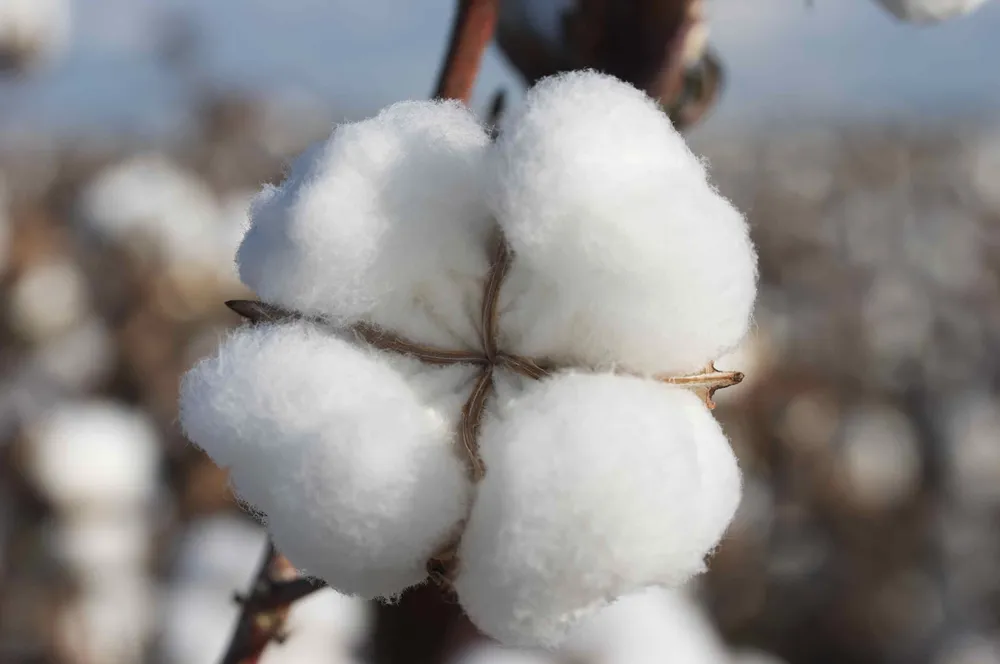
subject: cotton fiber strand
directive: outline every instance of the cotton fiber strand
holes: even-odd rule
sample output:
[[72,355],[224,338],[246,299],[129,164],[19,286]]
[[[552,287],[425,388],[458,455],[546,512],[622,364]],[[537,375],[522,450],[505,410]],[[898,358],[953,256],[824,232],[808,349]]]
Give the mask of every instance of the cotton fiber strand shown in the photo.
[[584,366],[620,367],[643,373],[696,371],[738,343],[747,330],[756,289],[756,258],[744,218],[708,181],[704,165],[692,153],[664,113],[644,93],[616,79],[591,72],[577,72],[543,80],[528,93],[522,110],[506,123],[491,158],[489,203],[517,257],[504,288],[503,331],[508,351]]
[[403,102],[390,107],[371,120],[338,126],[327,143],[316,145],[298,158],[282,186],[266,188],[256,199],[250,211],[251,226],[238,252],[240,277],[261,299],[347,324],[362,320],[380,324],[417,342],[471,346],[478,339],[475,313],[489,256],[488,239],[493,229],[482,199],[483,158],[490,139],[471,113],[456,102]]
[[[407,383],[388,361],[356,347],[308,323],[238,329],[212,358],[203,360],[185,376],[181,391],[181,421],[187,435],[221,466],[229,468],[236,493],[266,516],[276,544],[300,570],[321,577],[339,591],[366,597],[391,596],[425,579],[425,562],[449,538],[465,515],[470,488],[465,469],[452,444],[451,431],[458,411],[445,388],[440,407],[427,397],[435,381],[425,378],[419,390]],[[446,380],[467,368],[425,370]]]
[[577,620],[617,597],[651,585],[677,586],[704,569],[704,556],[714,547],[737,507],[740,476],[728,442],[713,419],[693,393],[673,386],[625,376],[574,374],[550,378],[505,407],[499,415],[486,422],[481,433],[481,450],[488,471],[480,486],[461,544],[459,574],[455,585],[460,601],[475,624],[488,635],[508,645],[554,647]]
[[899,19],[916,23],[935,23],[947,20],[973,12],[986,2],[986,0],[877,0],[883,7]]

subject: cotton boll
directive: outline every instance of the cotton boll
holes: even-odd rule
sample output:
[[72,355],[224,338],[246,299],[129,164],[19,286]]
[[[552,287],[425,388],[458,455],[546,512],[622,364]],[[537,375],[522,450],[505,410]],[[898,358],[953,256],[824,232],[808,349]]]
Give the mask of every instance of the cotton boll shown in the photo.
[[506,648],[492,644],[478,644],[465,650],[452,660],[451,664],[560,664],[560,660],[549,653],[538,651],[520,649]]
[[504,127],[492,163],[490,203],[517,257],[504,290],[503,327],[509,351],[580,365],[619,366],[642,373],[696,371],[738,343],[747,330],[755,293],[756,257],[743,216],[710,185],[703,166],[658,106],[640,91],[613,78],[590,72],[577,72],[546,79],[529,92],[522,111]]
[[255,201],[250,213],[251,226],[237,254],[241,280],[264,300],[329,317],[341,325],[364,319],[389,328],[417,342],[474,345],[482,278],[488,263],[488,240],[493,228],[482,201],[482,161],[490,140],[469,111],[456,102],[405,102],[390,107],[371,120],[338,126],[327,143],[314,146],[298,159],[282,186],[266,188]]
[[969,504],[1000,505],[1000,445],[997,440],[1000,429],[1000,403],[989,393],[972,393],[962,395],[949,405],[944,418],[945,430],[947,437],[947,462],[952,488],[963,501]]
[[29,470],[38,484],[60,508],[70,511],[83,510],[116,511],[147,504],[151,501],[156,490],[160,452],[158,436],[153,424],[143,413],[114,402],[91,401],[64,404],[45,414],[30,427]]
[[151,520],[145,511],[118,515],[84,515],[54,523],[51,531],[53,550],[58,560],[81,580],[93,584],[105,584],[119,577],[143,575],[145,566],[148,562],[153,536]]
[[324,589],[294,604],[289,614],[287,624],[289,638],[281,644],[268,648],[262,659],[262,664],[306,664],[310,662],[318,664],[335,664],[353,661],[351,654],[353,648],[359,644],[365,635],[367,621],[364,602],[341,595],[330,589]]
[[219,662],[234,631],[239,613],[239,608],[230,594],[213,589],[183,584],[166,592],[162,597],[160,610],[162,623],[157,646],[158,659],[166,664],[215,664]]
[[153,622],[154,590],[149,582],[144,579],[119,579],[116,583],[87,591],[70,605],[61,622],[60,629],[65,642],[74,644],[74,655],[79,657],[81,662],[98,662],[102,664],[129,664],[143,660],[143,655]]
[[330,636],[339,646],[339,650],[346,652],[360,645],[368,635],[371,627],[372,619],[370,603],[341,594],[326,587],[295,603],[289,615],[288,626],[291,632],[311,632],[317,634]]
[[9,306],[12,326],[25,338],[31,340],[42,340],[64,331],[78,321],[88,311],[89,303],[85,278],[76,265],[67,260],[54,260],[36,264],[27,270],[15,283],[11,292]]
[[622,598],[583,622],[571,634],[562,652],[575,660],[595,664],[660,664],[664,662],[675,662],[687,664],[723,664],[730,660],[724,642],[714,626],[692,599],[683,592],[651,588]]
[[459,549],[460,566],[455,585],[461,604],[478,628],[507,645],[556,645],[573,623],[616,597],[653,585],[676,586],[704,569],[704,557],[717,542],[736,509],[739,493],[739,471],[726,439],[697,396],[678,387],[626,376],[583,374],[561,374],[534,387],[484,423],[480,443],[486,470]]
[[236,493],[265,514],[276,544],[300,570],[321,577],[339,591],[369,597],[394,595],[425,578],[425,562],[447,539],[464,517],[470,489],[465,468],[451,441],[461,402],[460,387],[468,388],[470,367],[422,368],[418,387],[411,387],[397,370],[378,354],[361,350],[310,323],[238,329],[213,358],[201,361],[184,378],[181,390],[181,422],[188,436],[221,466],[229,468]]
[[986,0],[878,0],[879,4],[899,19],[915,23],[935,23],[947,20],[973,12],[986,2]]
[[70,5],[68,0],[4,0],[0,5],[0,70],[24,70],[49,61],[66,47],[70,30]]
[[64,388],[74,391],[86,391],[105,378],[113,367],[116,349],[106,325],[98,316],[92,314],[86,319],[64,333],[44,343],[33,355],[32,362],[42,373]]
[[191,524],[183,533],[174,565],[174,577],[181,583],[232,590],[245,588],[255,573],[265,549],[266,535],[264,529],[245,519],[223,514],[199,519]]
[[85,232],[105,240],[128,243],[138,240],[152,242],[169,262],[193,262],[214,266],[219,264],[218,245],[211,240],[219,233],[221,211],[213,194],[197,176],[182,169],[166,157],[155,153],[136,156],[108,168],[97,175],[85,188],[77,204],[76,220]]
[[904,414],[892,408],[870,406],[850,414],[845,421],[844,438],[840,458],[840,464],[846,480],[854,498],[864,504],[876,508],[884,509],[903,502],[917,490],[920,481],[921,459],[913,426]]

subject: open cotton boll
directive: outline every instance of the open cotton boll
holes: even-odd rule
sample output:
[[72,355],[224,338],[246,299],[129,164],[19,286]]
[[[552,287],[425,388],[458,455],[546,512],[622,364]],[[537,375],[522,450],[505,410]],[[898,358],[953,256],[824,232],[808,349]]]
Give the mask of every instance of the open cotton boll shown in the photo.
[[114,165],[99,173],[84,189],[77,204],[76,220],[86,232],[108,241],[128,243],[140,240],[153,243],[167,260],[174,262],[196,262],[215,266],[219,260],[217,244],[213,240],[219,232],[221,214],[219,205],[213,193],[199,177],[182,169],[165,156],[153,153],[136,156]]
[[490,141],[470,111],[456,102],[405,102],[390,106],[373,119],[338,126],[327,143],[313,146],[296,161],[283,185],[263,190],[249,212],[251,225],[237,256],[241,280],[266,301],[325,316],[344,324],[364,319],[401,333],[413,341],[454,345],[475,343],[482,275],[488,266],[488,240],[493,228],[482,200],[483,156]]
[[[263,664],[282,662],[296,663],[302,661],[315,661],[320,664],[346,660],[351,652],[362,644],[368,633],[370,625],[370,604],[362,600],[345,596],[331,589],[327,588],[316,592],[293,605],[288,617],[287,626],[291,638],[273,651],[274,659],[264,658]],[[304,655],[308,659],[300,659],[299,654]]]
[[747,330],[756,289],[756,257],[743,216],[707,181],[705,169],[658,106],[641,91],[611,77],[590,72],[576,72],[545,79],[529,92],[522,110],[503,128],[492,161],[490,203],[516,256],[504,289],[502,329],[508,351],[580,365],[619,366],[640,372],[684,372],[698,370],[739,342]]
[[112,401],[89,401],[61,405],[46,413],[29,427],[28,469],[41,489],[63,510],[122,511],[149,504],[156,492],[160,457],[160,443],[154,424],[141,412]]
[[70,31],[70,0],[3,0],[0,4],[0,70],[18,70],[30,68],[50,60],[66,47]]
[[307,323],[240,328],[221,347],[215,356],[200,362],[183,379],[180,404],[182,425],[189,438],[229,471],[236,493],[265,515],[276,544],[300,570],[322,578],[342,592],[370,597],[394,595],[425,578],[425,561],[448,539],[464,516],[470,488],[465,469],[453,447],[452,436],[458,413],[458,386],[468,383],[469,367],[425,368],[418,387],[411,387],[393,365],[374,352],[356,348],[327,331]]
[[947,20],[973,12],[986,2],[986,0],[877,0],[879,4],[899,19],[916,23],[935,23]]
[[148,637],[154,624],[155,589],[147,579],[125,578],[106,586],[86,591],[67,606],[59,624],[60,641],[73,645],[74,653],[83,662],[98,662],[102,664],[129,664],[142,661]]
[[676,586],[704,569],[703,559],[733,515],[740,480],[734,457],[717,423],[706,413],[698,397],[682,388],[627,376],[562,373],[535,386],[485,422],[479,439],[486,470],[461,543],[459,572],[455,584],[459,600],[474,623],[487,634],[508,645],[555,647],[576,621],[615,598],[651,585]]
[[583,622],[574,629],[560,653],[590,664],[662,664],[667,661],[688,664],[724,664],[730,661],[729,653],[718,631],[701,609],[684,591],[650,588],[621,598]]

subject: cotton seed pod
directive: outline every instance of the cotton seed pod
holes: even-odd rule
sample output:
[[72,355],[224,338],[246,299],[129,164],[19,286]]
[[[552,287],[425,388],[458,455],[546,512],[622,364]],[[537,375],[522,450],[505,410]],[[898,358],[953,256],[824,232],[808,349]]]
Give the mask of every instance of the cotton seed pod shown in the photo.
[[[242,281],[264,300],[347,324],[363,319],[389,328],[416,342],[472,345],[478,337],[468,310],[475,310],[481,290],[478,281],[488,268],[488,240],[493,228],[482,200],[483,155],[489,144],[488,136],[469,111],[456,102],[405,102],[390,106],[373,119],[338,126],[327,143],[314,146],[296,161],[281,187],[267,187],[254,202],[250,212],[251,226],[236,256]],[[450,325],[442,330],[439,317]]]
[[664,662],[682,662],[686,664],[723,664],[730,661],[729,653],[718,631],[696,602],[683,590],[669,591],[657,588],[651,588],[621,598],[578,626],[573,632],[560,652],[576,661],[592,664],[660,664]]
[[482,454],[487,467],[459,549],[460,566],[455,585],[460,602],[474,623],[485,633],[508,645],[556,647],[575,622],[617,597],[654,585],[677,586],[704,569],[704,558],[717,543],[740,501],[740,477],[735,458],[719,426],[696,395],[680,388],[631,377],[567,373],[542,382],[485,423],[481,435]]
[[973,12],[986,2],[986,0],[877,0],[880,5],[900,20],[916,23],[937,23],[958,17]]
[[236,494],[265,514],[276,545],[301,571],[321,577],[340,592],[368,597],[392,596],[426,578],[425,563],[457,528],[467,509],[469,486],[465,468],[454,449],[450,434],[461,405],[450,400],[455,385],[468,380],[468,368],[414,369],[423,374],[407,382],[389,361],[361,350],[309,323],[239,329],[221,347],[218,354],[197,364],[185,377],[181,388],[181,421],[187,436],[230,472]]
[[502,296],[504,346],[516,353],[584,366],[613,366],[643,373],[696,371],[738,344],[747,331],[756,290],[756,257],[743,216],[708,182],[705,168],[654,102],[641,92],[618,80],[591,72],[576,72],[544,80],[529,92],[522,109],[506,125],[491,156],[490,204],[516,256]]

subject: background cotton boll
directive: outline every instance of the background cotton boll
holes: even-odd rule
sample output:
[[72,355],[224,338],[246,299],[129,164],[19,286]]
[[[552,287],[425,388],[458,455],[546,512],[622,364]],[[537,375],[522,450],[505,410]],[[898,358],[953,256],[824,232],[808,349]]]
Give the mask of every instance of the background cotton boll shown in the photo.
[[985,505],[1000,505],[1000,444],[997,439],[1000,428],[1000,404],[994,395],[986,392],[974,393],[959,396],[948,408],[943,419],[947,436],[948,466],[952,489],[963,501]]
[[29,469],[40,487],[58,506],[66,510],[125,510],[148,503],[156,490],[160,449],[157,431],[145,414],[114,402],[93,401],[64,404],[45,414],[29,428]]
[[694,372],[739,342],[746,331],[755,294],[756,258],[743,217],[707,182],[704,168],[655,103],[635,88],[609,77],[589,72],[579,72],[546,79],[529,92],[522,111],[506,124],[493,159],[491,204],[516,256],[504,295],[503,329],[512,351],[561,361],[606,366],[613,364],[644,372]]
[[918,488],[922,464],[915,431],[908,418],[897,410],[889,407],[869,406],[848,415],[844,424],[843,440],[840,457],[840,466],[853,498],[865,505],[878,509],[884,509],[903,502]]
[[67,260],[56,259],[35,264],[16,280],[10,295],[9,307],[12,326],[25,338],[31,340],[41,340],[66,330],[81,318],[90,306],[85,278],[76,265]]
[[560,659],[546,652],[502,647],[494,644],[478,644],[462,652],[452,660],[450,664],[560,664]]
[[308,323],[238,329],[213,358],[202,361],[184,377],[181,392],[181,421],[188,436],[222,466],[229,468],[236,493],[267,515],[269,528],[279,549],[301,570],[323,578],[338,590],[367,597],[393,595],[425,578],[424,564],[464,517],[469,490],[465,467],[451,445],[455,413],[444,414],[424,401],[380,355],[355,347]]
[[256,571],[266,542],[266,531],[244,518],[223,514],[198,519],[186,529],[180,542],[173,570],[173,575],[177,582],[229,590],[243,587]]
[[235,627],[240,607],[232,600],[232,590],[224,593],[218,589],[182,584],[169,590],[162,596],[160,626],[156,650],[160,660],[166,664],[217,664],[221,658]]
[[283,185],[263,191],[250,210],[251,226],[238,252],[240,278],[263,299],[347,323],[364,318],[398,331],[415,341],[454,343],[456,335],[468,345],[476,342],[475,313],[481,291],[473,287],[463,299],[452,282],[474,281],[485,273],[488,261],[487,240],[492,230],[482,200],[482,159],[490,141],[469,110],[454,102],[404,102],[390,107],[371,120],[338,126],[327,144],[314,146],[297,160]]
[[687,664],[724,664],[731,659],[719,633],[693,600],[685,592],[651,588],[621,598],[580,624],[571,634],[562,652],[573,657],[575,661],[583,661],[593,664],[660,664],[664,662],[675,662]]
[[70,29],[70,0],[4,0],[0,5],[0,70],[23,70],[48,61],[64,49],[68,41]]
[[73,644],[73,657],[82,664],[96,663],[105,664],[129,664],[143,660],[143,656],[154,620],[153,607],[154,587],[145,579],[123,578],[112,584],[87,591],[70,605],[62,618],[60,628],[64,641]]
[[121,576],[140,576],[144,575],[152,545],[153,528],[148,515],[144,511],[125,514],[105,515],[81,515],[55,523],[51,532],[53,547],[58,559],[81,580],[92,585],[105,584]]
[[128,243],[145,248],[143,243],[151,243],[165,260],[214,264],[218,260],[217,247],[212,241],[205,241],[219,232],[221,214],[217,200],[206,184],[195,175],[184,170],[162,155],[152,153],[133,157],[114,165],[99,173],[83,190],[77,205],[77,220],[84,231],[105,240]]
[[105,378],[114,365],[115,354],[117,349],[107,328],[103,321],[95,315],[90,315],[71,329],[43,343],[36,351],[32,358],[32,362],[42,373],[67,390],[78,391],[90,389]]
[[507,645],[556,645],[575,621],[616,597],[653,584],[677,585],[703,570],[709,535],[724,514],[708,492],[738,493],[739,482],[734,459],[718,452],[702,455],[698,449],[727,444],[716,423],[691,415],[694,407],[704,408],[697,396],[683,389],[633,377],[585,374],[561,374],[534,387],[485,422],[479,441],[488,472],[480,484],[459,552],[461,562],[456,588],[461,603],[477,627]]
[[917,23],[935,23],[961,16],[973,12],[986,2],[986,0],[878,0],[879,4],[899,19]]
[[353,660],[352,651],[361,644],[367,635],[369,624],[368,604],[361,600],[347,597],[328,588],[319,591],[293,605],[287,622],[290,638],[263,658],[263,664],[285,662],[292,664],[315,662],[319,664],[334,664]]

